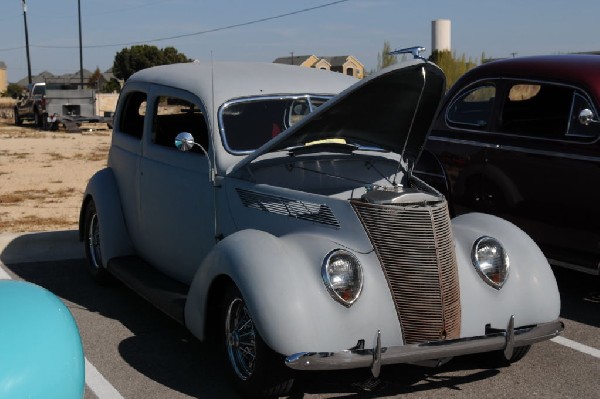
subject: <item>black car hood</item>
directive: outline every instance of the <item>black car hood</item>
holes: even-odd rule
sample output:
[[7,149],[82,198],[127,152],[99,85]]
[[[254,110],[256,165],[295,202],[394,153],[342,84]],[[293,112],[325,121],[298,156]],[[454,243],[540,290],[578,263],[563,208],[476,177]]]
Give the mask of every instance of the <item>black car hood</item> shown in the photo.
[[445,75],[435,64],[419,60],[416,60],[387,68],[358,82],[333,98],[298,123],[250,154],[232,169],[231,174],[265,153],[288,148],[302,146],[310,142],[335,138],[343,138],[350,142],[364,146],[370,146],[402,154],[402,162],[412,164],[421,151],[445,90]]

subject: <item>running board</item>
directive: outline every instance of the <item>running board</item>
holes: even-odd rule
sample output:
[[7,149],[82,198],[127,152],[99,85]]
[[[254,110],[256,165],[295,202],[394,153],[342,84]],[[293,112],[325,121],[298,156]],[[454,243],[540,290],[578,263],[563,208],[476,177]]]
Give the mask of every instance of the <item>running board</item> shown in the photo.
[[126,285],[160,310],[180,323],[184,326],[184,309],[187,298],[189,287],[165,275],[137,256],[124,256],[111,259],[108,263],[107,268],[110,273]]

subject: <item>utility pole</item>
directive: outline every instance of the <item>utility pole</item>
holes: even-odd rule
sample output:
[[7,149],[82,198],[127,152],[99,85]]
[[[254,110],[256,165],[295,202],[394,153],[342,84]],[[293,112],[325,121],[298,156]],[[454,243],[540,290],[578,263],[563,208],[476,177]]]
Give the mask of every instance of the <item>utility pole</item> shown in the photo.
[[26,14],[27,10],[26,1],[22,0],[23,13],[24,19],[25,36],[26,46],[26,56],[27,60],[28,76],[28,83],[31,84],[32,82],[31,65],[30,60],[29,45],[28,34],[27,21]]
[[78,0],[78,9],[79,31],[79,47],[80,69],[80,88],[82,89],[84,88],[83,69],[82,47],[82,36],[81,17],[81,13],[80,0]]

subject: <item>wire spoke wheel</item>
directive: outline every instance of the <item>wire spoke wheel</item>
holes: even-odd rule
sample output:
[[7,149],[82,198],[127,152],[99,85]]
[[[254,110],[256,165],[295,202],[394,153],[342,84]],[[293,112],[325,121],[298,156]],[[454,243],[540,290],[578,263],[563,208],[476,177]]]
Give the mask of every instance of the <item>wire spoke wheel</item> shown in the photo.
[[98,213],[97,213],[94,201],[92,200],[87,204],[86,208],[84,224],[84,245],[87,267],[94,280],[100,283],[104,283],[107,282],[108,274],[107,270],[104,268],[101,247],[100,223]]
[[100,233],[99,228],[98,217],[95,212],[91,217],[88,229],[88,235],[87,240],[90,257],[90,263],[92,267],[98,268],[102,267],[102,258],[100,244]]
[[257,352],[255,327],[244,302],[240,297],[232,299],[228,307],[225,322],[226,345],[228,356],[234,371],[241,380],[246,380],[250,378],[254,372]]

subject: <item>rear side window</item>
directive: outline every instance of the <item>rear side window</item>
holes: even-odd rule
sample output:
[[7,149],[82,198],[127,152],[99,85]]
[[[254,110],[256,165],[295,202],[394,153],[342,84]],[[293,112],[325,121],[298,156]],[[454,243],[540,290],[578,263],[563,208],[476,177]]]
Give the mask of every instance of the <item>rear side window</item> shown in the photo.
[[496,92],[495,86],[491,85],[484,85],[471,90],[459,96],[450,106],[447,113],[447,122],[451,125],[456,125],[460,127],[467,127],[471,129],[483,129],[487,127],[490,121],[492,114],[492,109]]
[[574,89],[566,86],[550,84],[527,84],[519,83],[511,86],[507,92],[500,120],[500,130],[504,132],[534,137],[557,139],[564,138],[568,130],[574,93]]
[[124,100],[122,111],[120,114],[119,131],[137,138],[141,138],[143,133],[143,127],[146,110],[147,98],[146,93],[140,92],[134,92],[127,94]]

